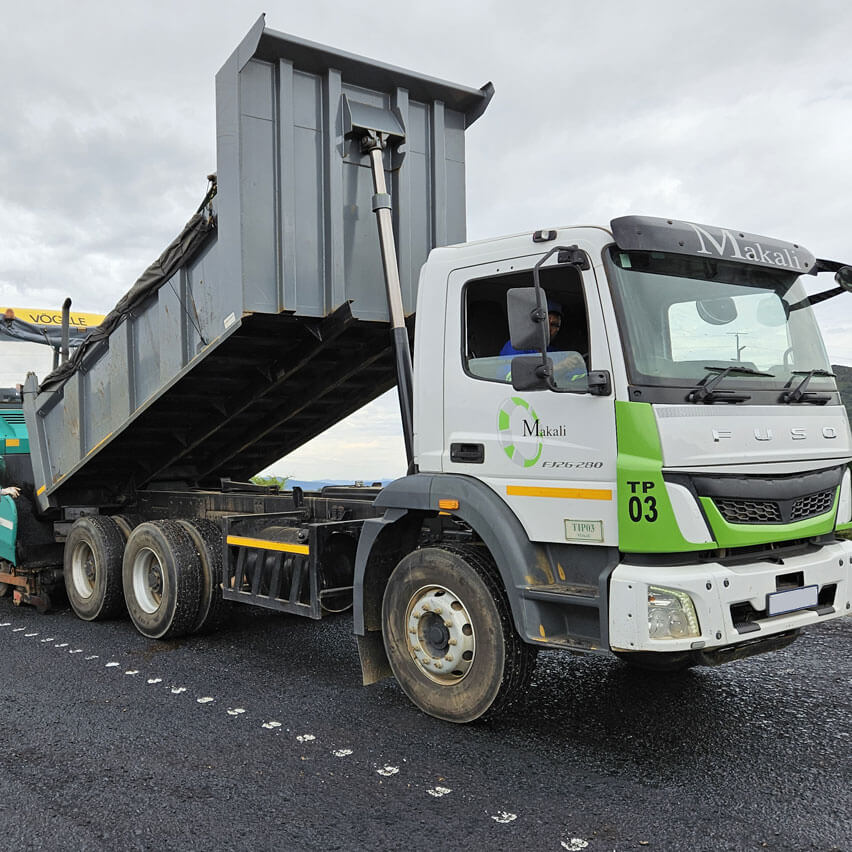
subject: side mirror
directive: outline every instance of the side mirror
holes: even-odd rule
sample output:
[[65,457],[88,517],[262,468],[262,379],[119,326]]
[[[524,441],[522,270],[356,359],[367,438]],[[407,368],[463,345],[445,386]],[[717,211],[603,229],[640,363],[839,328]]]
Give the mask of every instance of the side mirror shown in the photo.
[[852,267],[848,266],[843,266],[835,273],[835,280],[841,288],[848,292],[852,292]]
[[511,378],[513,389],[521,391],[548,389],[551,385],[550,381],[553,371],[552,360],[548,357],[543,365],[540,355],[520,355],[511,360]]
[[540,350],[542,339],[542,323],[544,324],[545,338],[549,344],[549,331],[546,293],[541,290],[541,300],[543,307],[539,308],[534,287],[510,288],[507,293],[507,311],[509,324],[511,344],[517,350]]

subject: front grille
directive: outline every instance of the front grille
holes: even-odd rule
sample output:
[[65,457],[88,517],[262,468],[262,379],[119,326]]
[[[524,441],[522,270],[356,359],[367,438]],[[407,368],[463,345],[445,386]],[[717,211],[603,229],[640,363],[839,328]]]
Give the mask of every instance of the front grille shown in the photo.
[[782,523],[782,518],[778,502],[725,498],[715,498],[714,503],[726,521],[733,524],[759,524]]
[[790,523],[815,517],[829,511],[833,507],[835,491],[832,489],[805,496],[792,501],[770,501],[715,497],[714,502],[725,521],[732,524],[769,524]]
[[794,523],[828,515],[833,509],[836,497],[846,466],[840,465],[821,470],[775,475],[751,475],[705,474],[688,476],[680,474],[667,474],[667,480],[684,485],[700,498],[711,501],[725,522],[734,525],[777,525]]
[[823,514],[832,508],[834,501],[834,490],[827,490],[816,494],[806,496],[796,500],[793,504],[791,515],[791,521],[797,521]]

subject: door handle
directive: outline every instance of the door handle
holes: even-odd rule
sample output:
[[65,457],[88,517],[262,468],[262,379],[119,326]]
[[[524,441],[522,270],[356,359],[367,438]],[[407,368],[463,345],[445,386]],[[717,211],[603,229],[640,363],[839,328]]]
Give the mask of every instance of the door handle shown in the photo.
[[484,463],[485,457],[485,451],[484,444],[478,443],[452,443],[450,449],[451,462],[474,464],[480,464]]

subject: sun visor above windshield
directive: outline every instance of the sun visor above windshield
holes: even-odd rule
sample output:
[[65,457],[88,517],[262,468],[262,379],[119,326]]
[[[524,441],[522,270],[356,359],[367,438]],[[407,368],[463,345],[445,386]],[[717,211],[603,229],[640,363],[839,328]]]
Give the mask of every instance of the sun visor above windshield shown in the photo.
[[709,258],[719,258],[771,268],[788,270],[801,273],[816,274],[816,260],[812,253],[800,245],[736,230],[675,220],[640,216],[626,216],[611,220],[611,229],[618,247],[625,250],[657,251]]

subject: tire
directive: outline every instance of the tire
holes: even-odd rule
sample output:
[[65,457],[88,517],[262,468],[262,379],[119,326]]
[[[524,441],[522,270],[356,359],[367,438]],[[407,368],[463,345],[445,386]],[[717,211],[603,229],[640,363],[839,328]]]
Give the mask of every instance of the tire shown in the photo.
[[480,547],[468,545],[444,545],[420,549],[403,557],[390,576],[383,599],[382,618],[384,644],[393,673],[406,695],[425,713],[448,722],[467,723],[487,714],[497,715],[523,696],[533,671],[537,650],[523,642],[514,629],[509,606],[495,565],[489,554]]
[[119,528],[126,542],[134,528],[141,524],[144,520],[141,516],[132,514],[121,514],[111,516]]
[[0,582],[0,598],[5,597],[9,593],[10,587],[9,583],[4,583]]
[[229,610],[228,603],[222,596],[222,573],[224,538],[220,527],[212,521],[204,519],[189,519],[178,521],[190,537],[200,560],[202,585],[197,616],[190,633],[208,632],[220,626],[226,621]]
[[65,542],[63,563],[66,594],[72,609],[79,618],[89,621],[118,617],[124,613],[121,573],[124,539],[117,524],[109,517],[82,517],[73,524]]
[[141,524],[132,531],[125,548],[122,571],[124,595],[130,617],[138,631],[147,638],[160,639],[175,638],[185,634],[193,628],[198,614],[202,588],[202,572],[200,559],[187,531],[177,521],[155,521]]

